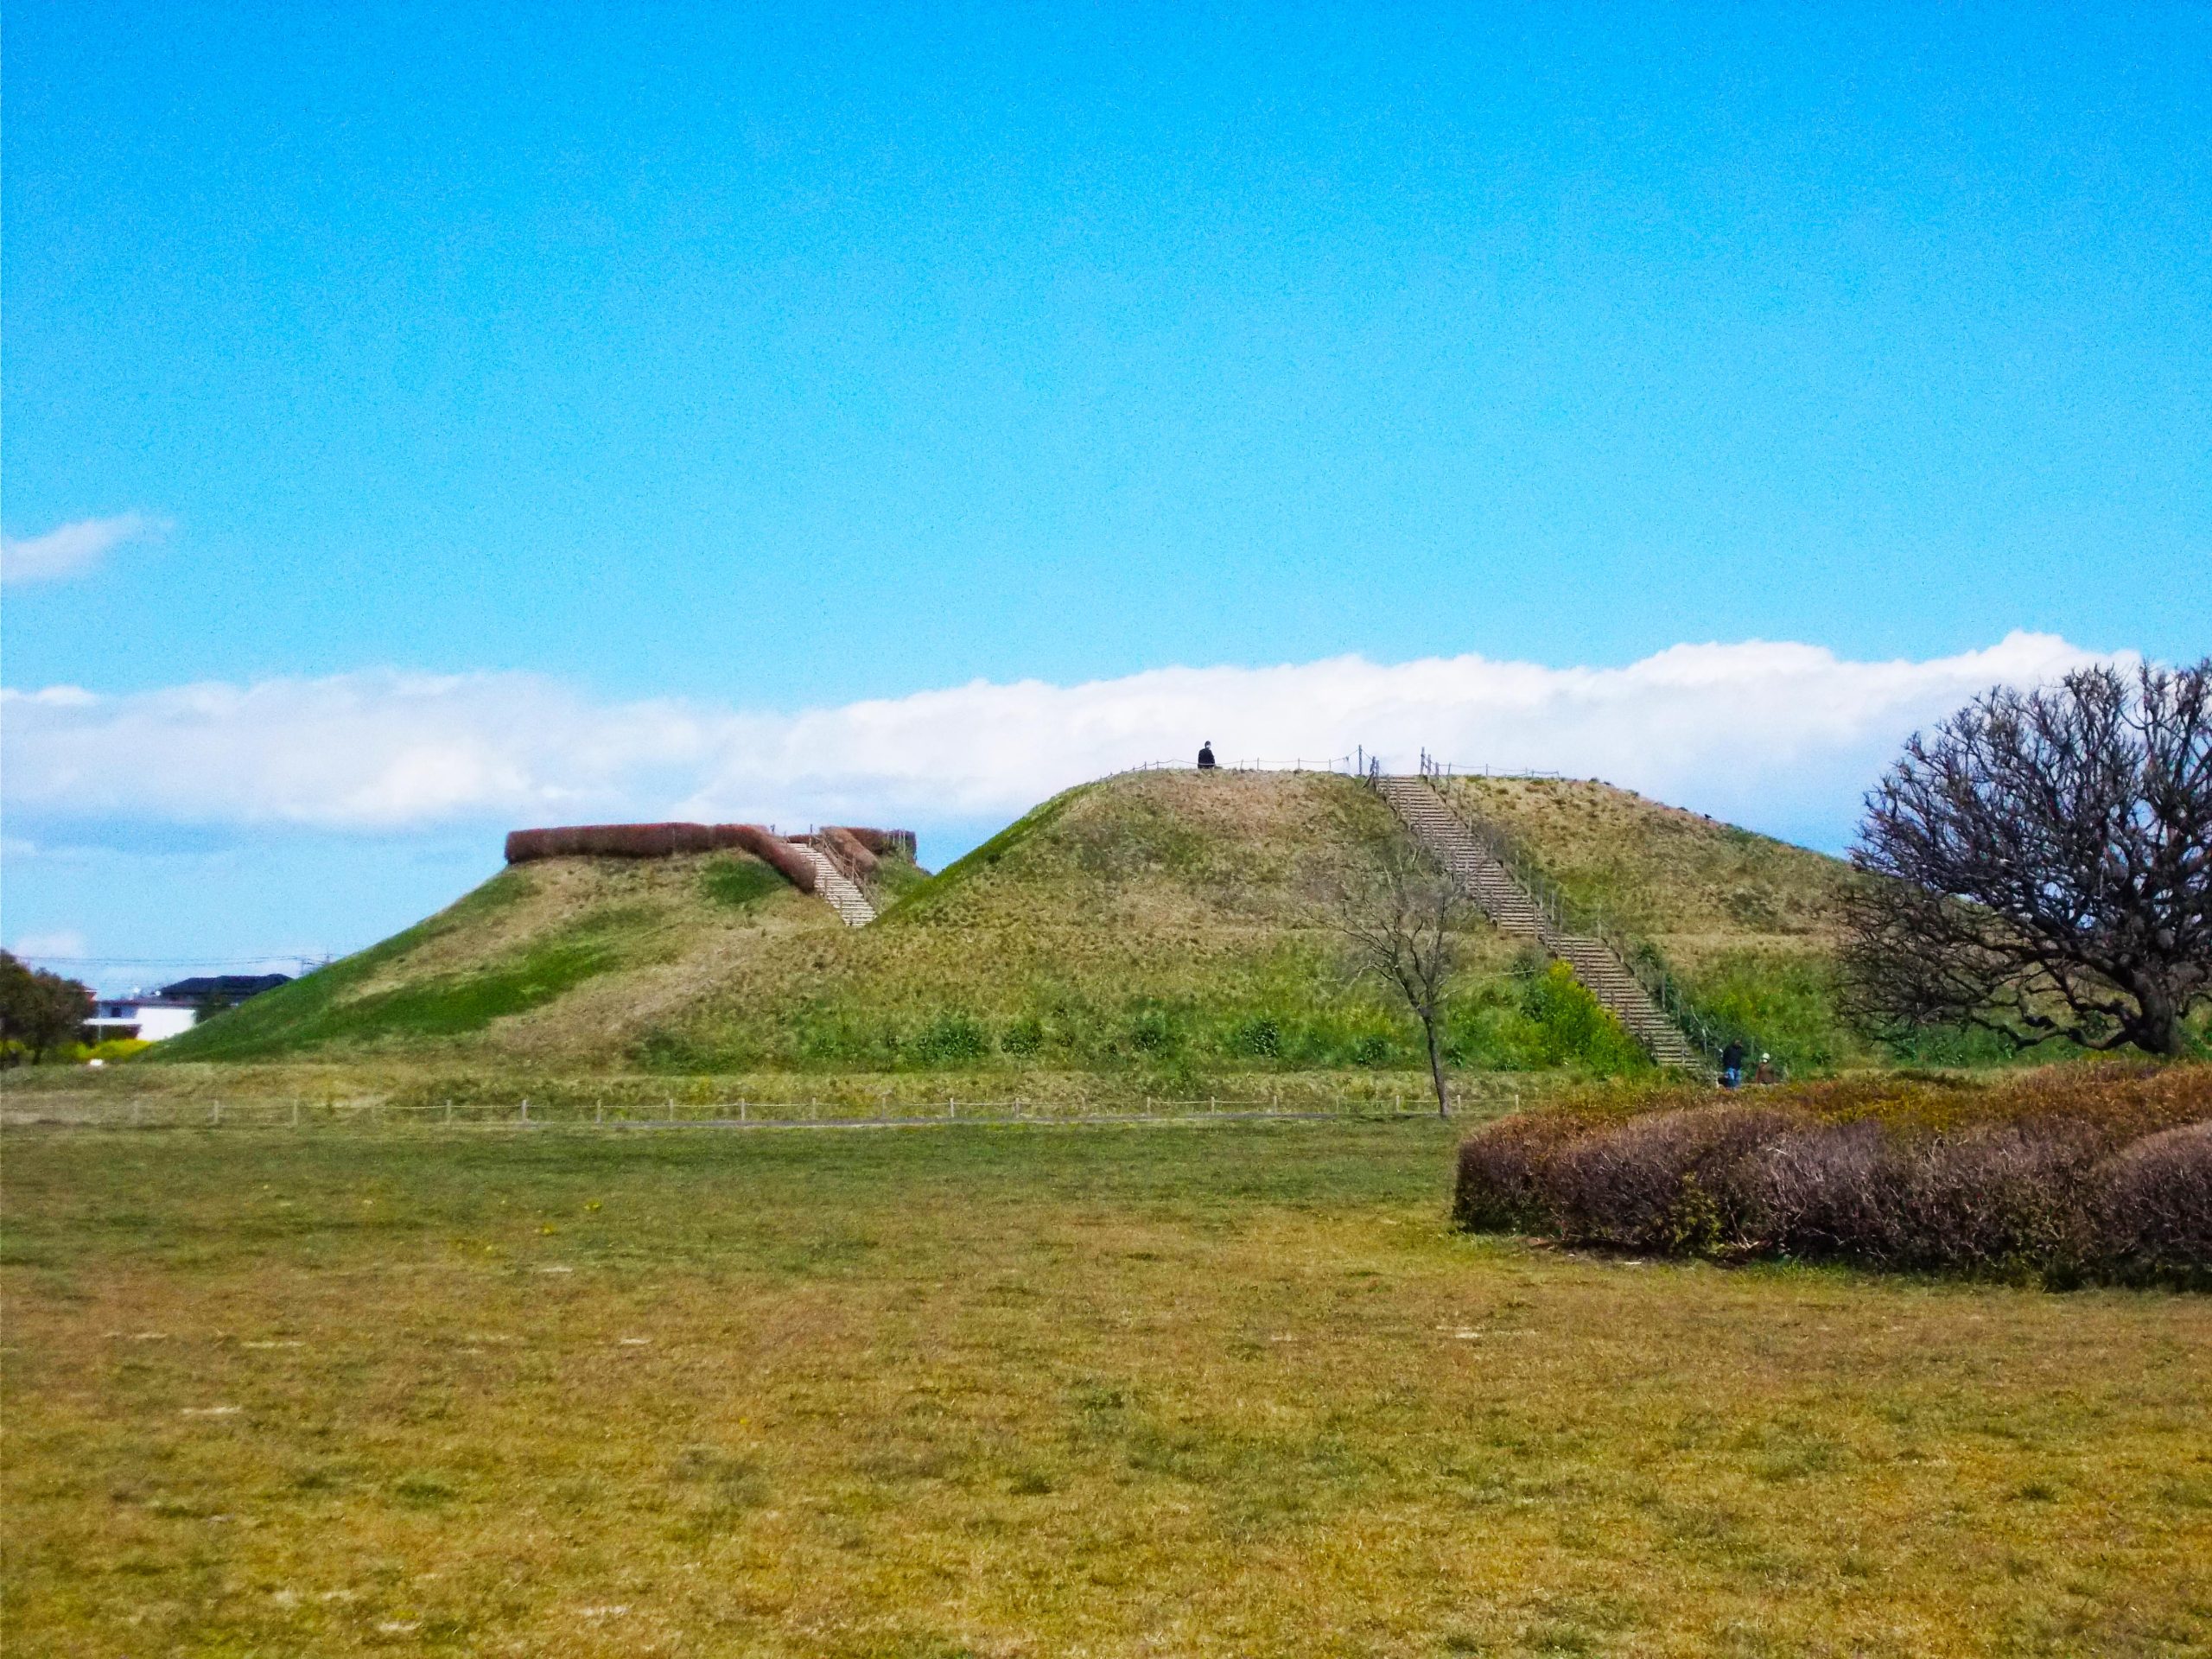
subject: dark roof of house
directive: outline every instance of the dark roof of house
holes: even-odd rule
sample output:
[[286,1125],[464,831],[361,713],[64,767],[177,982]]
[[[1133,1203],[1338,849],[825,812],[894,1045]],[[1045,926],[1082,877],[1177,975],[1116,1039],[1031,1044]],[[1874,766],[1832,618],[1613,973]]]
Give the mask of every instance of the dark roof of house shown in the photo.
[[290,976],[278,973],[257,976],[225,975],[189,977],[160,988],[161,998],[197,1002],[220,999],[228,1001],[240,1001],[289,982]]

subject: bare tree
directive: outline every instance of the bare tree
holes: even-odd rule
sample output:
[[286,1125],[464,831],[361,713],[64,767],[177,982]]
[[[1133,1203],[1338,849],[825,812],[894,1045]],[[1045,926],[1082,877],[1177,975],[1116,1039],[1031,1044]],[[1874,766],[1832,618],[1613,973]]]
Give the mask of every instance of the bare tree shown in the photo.
[[1370,860],[1344,874],[1333,889],[1335,926],[1351,945],[1360,971],[1395,988],[1422,1027],[1428,1063],[1440,1118],[1449,1116],[1449,1096],[1443,1064],[1440,1030],[1450,978],[1460,960],[1460,929],[1471,916],[1471,905],[1459,885],[1412,847],[1393,842],[1379,849]]
[[1853,861],[1866,876],[1847,902],[1849,998],[1873,1027],[1893,1035],[1929,1022],[1980,1027],[2023,1049],[2061,1037],[2101,1050],[2130,1044],[2155,1055],[2177,1053],[2190,1010],[2212,992],[2212,658],[2184,670],[2089,668],[2031,694],[1997,689],[1912,742],[1867,799]]

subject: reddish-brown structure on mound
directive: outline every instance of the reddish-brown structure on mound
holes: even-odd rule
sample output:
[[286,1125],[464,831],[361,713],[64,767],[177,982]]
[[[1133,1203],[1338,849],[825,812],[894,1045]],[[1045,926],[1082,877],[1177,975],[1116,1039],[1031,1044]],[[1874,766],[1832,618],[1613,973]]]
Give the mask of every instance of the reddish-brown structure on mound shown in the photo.
[[917,838],[914,830],[901,829],[882,829],[856,826],[835,826],[842,834],[849,836],[877,857],[899,856],[913,862],[918,861]]
[[759,824],[664,823],[558,827],[512,831],[506,836],[505,855],[510,864],[560,856],[662,857],[677,854],[734,849],[752,855],[776,869],[802,892],[816,891],[816,868],[811,860],[798,848]]
[[864,880],[873,876],[879,863],[877,854],[848,830],[839,826],[822,826],[814,833],[811,842],[854,880]]

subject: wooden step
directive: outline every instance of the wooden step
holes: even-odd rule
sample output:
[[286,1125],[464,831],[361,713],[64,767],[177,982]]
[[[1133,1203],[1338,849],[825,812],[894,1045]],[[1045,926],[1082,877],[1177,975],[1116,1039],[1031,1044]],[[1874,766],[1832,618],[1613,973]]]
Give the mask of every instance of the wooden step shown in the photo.
[[806,843],[794,843],[815,867],[817,894],[826,901],[842,921],[850,926],[863,926],[875,918],[876,910],[865,893],[821,849]]

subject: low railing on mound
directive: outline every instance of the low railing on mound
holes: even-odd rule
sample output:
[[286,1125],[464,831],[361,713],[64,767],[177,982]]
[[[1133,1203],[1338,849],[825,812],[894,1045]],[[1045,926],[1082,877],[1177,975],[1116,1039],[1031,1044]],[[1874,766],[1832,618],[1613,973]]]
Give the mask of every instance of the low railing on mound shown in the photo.
[[1319,772],[1354,776],[1360,775],[1357,755],[1316,759],[1297,758],[1287,761],[1277,759],[1248,758],[1217,759],[1211,767],[1201,767],[1192,760],[1159,760],[1142,761],[1122,767],[1107,776],[1116,776],[1132,772],[1212,771],[1243,773],[1270,772],[1287,773]]
[[[862,1103],[813,1099],[629,1100],[395,1103],[385,1101],[170,1101],[157,1099],[16,1103],[0,1097],[0,1121],[11,1129],[298,1131],[325,1129],[495,1130],[707,1128],[716,1129],[848,1128],[1281,1121],[1372,1121],[1435,1116],[1433,1098],[1418,1090],[1322,1092],[1295,1089],[1268,1094],[1205,1096],[1130,1096],[1116,1107],[1090,1100],[1046,1100],[1014,1096]],[[1516,1109],[1547,1086],[1537,1079],[1503,1076],[1456,1085],[1454,1101],[1486,1116]]]

